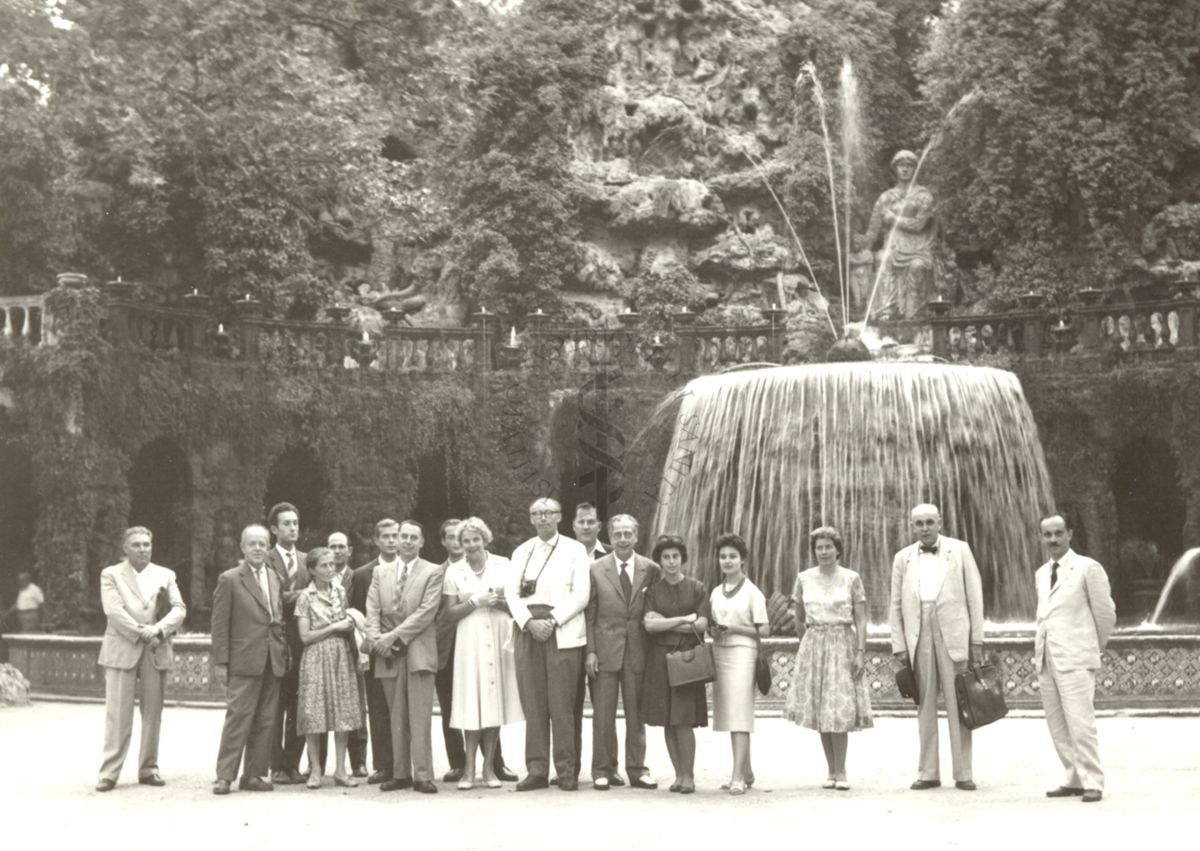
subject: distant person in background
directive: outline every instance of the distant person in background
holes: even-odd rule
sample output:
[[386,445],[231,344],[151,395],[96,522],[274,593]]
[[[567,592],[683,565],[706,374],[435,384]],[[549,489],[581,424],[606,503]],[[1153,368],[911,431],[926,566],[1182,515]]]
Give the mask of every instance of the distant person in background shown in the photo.
[[694,728],[708,726],[706,687],[702,682],[673,688],[669,682],[666,657],[668,653],[697,647],[703,643],[708,624],[709,596],[700,581],[682,573],[688,557],[686,544],[678,536],[661,536],[652,551],[652,558],[660,567],[660,578],[646,590],[644,626],[651,639],[641,693],[642,719],[647,725],[664,727],[667,750],[676,775],[669,791],[687,794],[695,793],[694,765],[696,744]]
[[263,777],[269,773],[272,745],[272,733],[279,697],[280,681],[289,668],[289,650],[283,622],[282,578],[266,564],[270,536],[266,528],[254,523],[243,530],[241,537],[243,560],[238,566],[219,575],[214,593],[211,619],[213,667],[215,678],[226,689],[227,709],[221,737],[214,794],[227,795],[245,757],[239,789],[251,791],[273,791],[273,784]]
[[[334,531],[327,538],[327,546],[332,553],[334,559],[335,577],[334,581],[341,585],[346,595],[348,606],[353,584],[353,570],[349,564],[353,551],[348,537],[344,532]],[[368,774],[366,768],[366,754],[368,743],[367,726],[365,722],[366,705],[364,697],[363,705],[364,723],[360,728],[350,732],[348,747],[351,772],[354,777],[366,778]],[[321,765],[324,770],[327,741],[323,739],[321,745]],[[357,610],[365,615],[365,600],[362,609]],[[358,672],[359,678],[364,679],[362,672]],[[354,657],[357,659],[357,648]]]
[[[369,785],[390,781],[393,776],[393,750],[387,701],[383,690],[384,682],[374,675],[378,659],[373,649],[369,655],[368,667],[364,675],[373,770],[368,778]],[[399,528],[395,521],[388,519],[377,523],[373,541],[380,555],[353,571],[349,601],[351,608],[366,613],[368,595],[376,569],[380,566],[395,573],[399,536]]]
[[304,646],[298,673],[298,733],[306,737],[309,767],[308,789],[320,788],[324,763],[320,751],[327,732],[333,732],[335,741],[334,780],[337,786],[354,787],[358,782],[346,774],[346,756],[349,734],[363,725],[363,711],[360,679],[357,673],[358,649],[353,647],[354,622],[348,615],[347,597],[342,584],[336,580],[334,556],[329,548],[317,547],[306,555],[306,568],[313,581],[297,598],[295,614],[299,636]]
[[[580,502],[574,508],[573,530],[576,541],[584,545],[589,563],[598,560],[608,553],[609,549],[599,540],[602,524],[596,507],[591,502]],[[588,677],[582,665],[573,710],[574,714],[575,734],[574,749],[575,759],[574,770],[577,778],[582,767],[582,722],[586,689],[587,693],[591,695],[594,707],[595,697],[593,689],[594,680]]]
[[1052,798],[1080,796],[1085,803],[1101,801],[1105,778],[1100,764],[1094,708],[1095,674],[1101,664],[1101,655],[1115,624],[1116,614],[1106,573],[1100,564],[1071,550],[1072,529],[1065,514],[1056,512],[1041,519],[1040,530],[1043,547],[1050,560],[1039,568],[1034,576],[1038,599],[1034,657],[1045,714],[1055,749],[1065,771],[1063,784],[1045,794]]
[[769,620],[764,596],[744,573],[749,548],[739,535],[726,533],[717,538],[714,547],[722,580],[710,595],[710,631],[713,636],[716,673],[713,695],[714,730],[730,732],[733,763],[730,780],[726,787],[731,795],[742,795],[755,783],[751,760],[750,736],[754,729],[755,669],[760,638],[769,635]]
[[273,734],[272,768],[272,782],[284,785],[304,782],[299,770],[300,757],[304,749],[304,739],[297,732],[298,666],[303,649],[297,630],[294,614],[297,597],[311,582],[305,566],[305,554],[297,549],[300,532],[300,515],[292,503],[283,502],[273,506],[268,513],[268,525],[276,542],[267,555],[269,564],[278,574],[282,582],[284,620],[290,652],[291,667],[283,678]]
[[31,574],[27,572],[22,572],[17,575],[18,591],[14,605],[9,608],[2,620],[7,621],[11,615],[15,614],[18,632],[26,633],[38,631],[41,625],[41,610],[45,603],[45,598],[43,592],[33,581]]
[[126,529],[123,540],[124,560],[100,572],[101,600],[107,623],[97,663],[105,670],[105,726],[104,749],[97,790],[105,793],[115,787],[131,741],[135,697],[141,708],[141,738],[137,779],[141,785],[164,786],[157,761],[166,673],[173,666],[172,637],[184,621],[186,610],[173,571],[151,562],[152,534],[146,527],[137,526]]
[[873,726],[869,693],[863,674],[865,667],[867,612],[865,590],[859,574],[840,565],[843,549],[842,535],[833,527],[823,526],[810,533],[810,549],[818,565],[798,573],[793,591],[797,634],[802,635],[796,658],[791,688],[788,693],[784,716],[796,724],[819,732],[827,763],[827,778],[822,788],[845,791],[850,788],[846,772],[847,733]]

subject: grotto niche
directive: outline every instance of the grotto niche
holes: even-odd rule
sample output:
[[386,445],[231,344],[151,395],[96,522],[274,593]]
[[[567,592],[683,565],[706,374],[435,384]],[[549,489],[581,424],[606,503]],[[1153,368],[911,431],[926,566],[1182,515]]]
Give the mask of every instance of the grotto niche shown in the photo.
[[[193,605],[192,572],[192,476],[187,457],[173,437],[160,437],[142,446],[136,455],[127,476],[130,498],[127,526],[145,526],[153,531],[153,562],[171,567],[175,572],[180,593],[189,608]],[[115,562],[121,547],[117,548],[107,563]]]

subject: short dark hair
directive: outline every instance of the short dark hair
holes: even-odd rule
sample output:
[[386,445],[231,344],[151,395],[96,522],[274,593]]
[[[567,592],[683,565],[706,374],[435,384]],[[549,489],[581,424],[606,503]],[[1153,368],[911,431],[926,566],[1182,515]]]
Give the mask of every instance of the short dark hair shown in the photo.
[[737,550],[743,561],[748,560],[748,548],[746,542],[740,535],[733,533],[723,533],[717,537],[714,546],[714,553],[718,554],[722,548],[731,547]]
[[457,518],[451,518],[442,522],[439,528],[439,540],[443,540],[445,538],[446,530],[452,526],[461,524],[463,521]]
[[1068,511],[1062,510],[1054,510],[1050,512],[1043,514],[1039,521],[1039,530],[1041,523],[1048,519],[1059,517],[1063,520],[1066,530],[1071,532],[1074,528],[1073,519]]
[[815,558],[815,549],[816,543],[820,540],[829,540],[834,546],[837,552],[838,557],[841,558],[844,552],[844,546],[842,537],[836,528],[831,526],[821,526],[811,532],[809,536],[811,553]]
[[576,505],[574,511],[574,516],[577,520],[581,512],[594,512],[598,514],[598,510],[595,505],[589,502],[581,502]]
[[280,502],[271,507],[267,516],[267,524],[269,528],[275,528],[277,525],[277,519],[280,514],[286,511],[290,511],[296,514],[298,520],[300,516],[298,509],[292,504],[288,502]]
[[410,518],[401,521],[399,525],[401,528],[405,525],[411,525],[417,527],[423,539],[425,536],[424,528],[420,522]]
[[652,560],[656,562],[660,562],[662,553],[669,549],[673,549],[678,550],[682,558],[682,562],[686,564],[688,560],[688,551],[685,543],[682,537],[674,535],[663,535],[659,537],[652,550]]

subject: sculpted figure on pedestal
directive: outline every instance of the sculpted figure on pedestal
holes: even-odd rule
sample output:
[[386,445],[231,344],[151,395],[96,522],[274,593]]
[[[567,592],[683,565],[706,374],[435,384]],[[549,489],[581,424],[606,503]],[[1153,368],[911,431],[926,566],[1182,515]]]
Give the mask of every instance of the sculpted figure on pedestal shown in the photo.
[[927,188],[913,182],[918,159],[911,151],[901,150],[894,156],[891,163],[897,184],[881,194],[874,207],[865,238],[867,246],[876,250],[876,271],[878,286],[871,309],[873,315],[885,318],[912,318],[922,306],[935,295],[933,246],[936,234],[933,196]]

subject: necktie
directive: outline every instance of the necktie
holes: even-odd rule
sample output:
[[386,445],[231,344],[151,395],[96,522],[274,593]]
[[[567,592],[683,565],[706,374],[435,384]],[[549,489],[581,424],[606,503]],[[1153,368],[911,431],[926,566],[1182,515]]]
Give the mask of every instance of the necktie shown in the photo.
[[394,600],[394,608],[401,609],[402,599],[409,572],[409,564],[404,564],[401,568],[399,578],[396,584],[396,588]]
[[255,569],[256,577],[268,609],[273,619],[274,613],[269,587],[269,580],[265,565]]
[[627,562],[622,562],[619,566],[619,577],[620,583],[625,600],[628,605],[632,594],[632,583],[627,571]]
[[1052,590],[1057,584],[1057,577],[1059,565],[1057,561],[1052,562],[1051,577],[1051,584],[1050,586]]
[[287,554],[287,560],[286,564],[287,574],[290,580],[295,570],[294,559],[294,554],[290,550]]
[[932,545],[920,545],[920,552],[932,554],[936,554],[938,550],[938,546],[936,543]]

